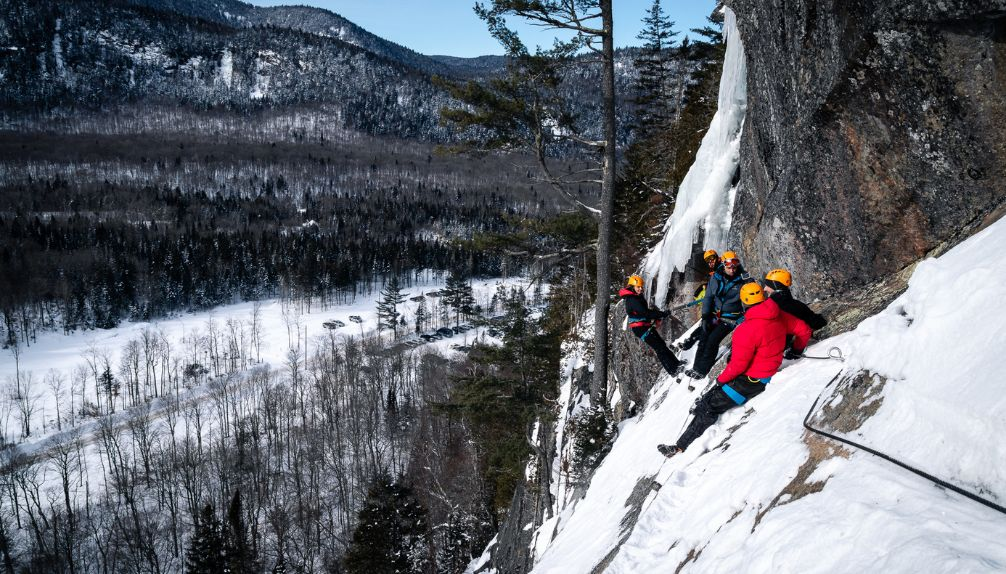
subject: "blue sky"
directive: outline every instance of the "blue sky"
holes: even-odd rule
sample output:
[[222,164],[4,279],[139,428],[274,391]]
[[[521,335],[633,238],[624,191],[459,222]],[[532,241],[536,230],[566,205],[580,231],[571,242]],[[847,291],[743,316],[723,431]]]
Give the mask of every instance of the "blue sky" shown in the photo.
[[[377,35],[427,55],[448,55],[468,57],[489,54],[502,54],[502,48],[488,33],[484,24],[473,12],[474,0],[250,0],[253,5],[265,6],[304,4],[324,8],[337,13]],[[641,27],[641,20],[652,4],[652,0],[613,0],[615,23],[615,44],[620,47],[640,44],[636,37]],[[661,4],[665,13],[675,22],[675,29],[680,32],[678,41],[688,34],[688,29],[704,25],[706,17],[715,6],[715,0],[662,0]],[[517,26],[528,46],[551,44],[551,35],[528,26]]]

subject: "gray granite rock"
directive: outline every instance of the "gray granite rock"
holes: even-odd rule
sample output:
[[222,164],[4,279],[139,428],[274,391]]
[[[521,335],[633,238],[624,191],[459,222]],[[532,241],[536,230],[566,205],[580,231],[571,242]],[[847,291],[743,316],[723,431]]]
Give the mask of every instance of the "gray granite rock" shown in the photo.
[[901,0],[854,1],[834,0],[732,0],[748,59],[748,111],[743,132],[740,186],[735,206],[732,239],[743,249],[749,269],[757,273],[782,265],[794,272],[798,297],[825,299],[864,287],[917,261],[964,226],[975,224],[1006,197],[1006,0],[939,1]]

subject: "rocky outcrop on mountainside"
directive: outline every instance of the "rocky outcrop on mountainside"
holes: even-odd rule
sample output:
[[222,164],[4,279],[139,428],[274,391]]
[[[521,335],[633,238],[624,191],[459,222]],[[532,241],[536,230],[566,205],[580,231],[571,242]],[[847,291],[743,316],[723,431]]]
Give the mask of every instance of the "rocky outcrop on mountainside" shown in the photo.
[[749,104],[741,150],[741,173],[730,239],[743,249],[751,269],[766,269],[785,263],[795,272],[803,297],[823,299],[878,280],[913,263],[966,228],[974,227],[1006,200],[1006,62],[1006,0],[949,1],[869,0],[855,2],[732,0],[747,55]]

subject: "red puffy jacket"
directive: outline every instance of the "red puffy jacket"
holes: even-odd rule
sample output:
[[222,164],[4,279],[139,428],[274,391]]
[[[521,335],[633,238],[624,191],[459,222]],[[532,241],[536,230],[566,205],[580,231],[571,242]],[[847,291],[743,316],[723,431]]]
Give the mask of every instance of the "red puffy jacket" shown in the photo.
[[802,351],[807,345],[811,336],[811,330],[806,323],[787,313],[781,311],[778,305],[770,299],[747,309],[743,321],[733,332],[730,362],[717,380],[724,384],[744,374],[759,379],[771,377],[777,372],[783,358],[787,334],[796,336],[792,345],[794,351]]

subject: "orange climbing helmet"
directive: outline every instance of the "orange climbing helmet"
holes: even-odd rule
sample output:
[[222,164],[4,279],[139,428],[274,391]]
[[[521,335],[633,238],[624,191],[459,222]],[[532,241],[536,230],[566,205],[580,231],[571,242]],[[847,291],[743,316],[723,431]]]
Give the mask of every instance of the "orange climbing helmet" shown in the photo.
[[642,288],[644,285],[644,281],[642,277],[638,275],[633,275],[628,278],[627,283],[628,286],[638,287]]
[[790,272],[785,269],[780,268],[769,271],[765,276],[765,283],[770,287],[776,289],[780,288],[779,285],[787,288],[792,286],[792,277]]
[[765,294],[761,286],[755,282],[750,282],[742,286],[740,292],[740,297],[741,301],[744,305],[749,307],[757,304],[763,302],[766,298]]
[[718,259],[718,254],[714,249],[709,249],[704,252],[703,259],[708,262],[711,259]]

